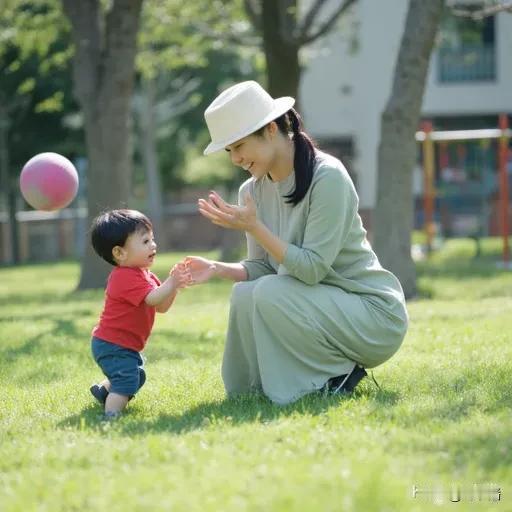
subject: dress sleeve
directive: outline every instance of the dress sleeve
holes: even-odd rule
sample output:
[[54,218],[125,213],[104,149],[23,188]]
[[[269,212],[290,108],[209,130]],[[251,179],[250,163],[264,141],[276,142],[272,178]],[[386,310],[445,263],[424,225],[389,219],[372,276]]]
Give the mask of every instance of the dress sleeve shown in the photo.
[[282,264],[291,275],[307,284],[313,285],[322,281],[329,271],[334,261],[342,249],[357,214],[358,202],[357,194],[348,173],[332,167],[322,167],[317,170],[318,178],[314,180],[311,191],[309,212],[306,222],[303,242],[301,247],[292,244],[288,245]]
[[[250,234],[246,233],[247,247],[247,258],[241,261],[241,263],[247,271],[247,279],[248,281],[257,279],[265,275],[277,273],[274,269],[268,262],[266,251],[262,248]],[[251,193],[254,199],[252,180],[248,180],[243,183],[239,190],[238,204],[242,206],[245,204],[244,197],[246,193]]]
[[141,270],[130,269],[129,271],[119,272],[113,275],[109,282],[108,291],[112,298],[125,301],[135,306],[140,305],[144,300],[149,292],[158,286],[154,279],[148,280]]

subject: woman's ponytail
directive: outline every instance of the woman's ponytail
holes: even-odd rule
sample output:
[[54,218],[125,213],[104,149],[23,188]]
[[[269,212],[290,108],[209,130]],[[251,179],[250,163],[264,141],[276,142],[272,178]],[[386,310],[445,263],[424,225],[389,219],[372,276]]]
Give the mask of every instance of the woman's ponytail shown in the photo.
[[[315,156],[315,144],[311,138],[306,132],[302,131],[302,121],[299,114],[295,109],[292,108],[286,113],[274,120],[281,133],[287,137],[291,135],[295,148],[295,155],[293,161],[293,166],[295,173],[295,190],[284,197],[287,203],[295,205],[300,203],[309,189],[313,180],[313,170],[315,167],[316,154]],[[262,136],[265,126],[254,132],[257,135]]]
[[313,171],[315,163],[315,145],[311,138],[302,129],[302,121],[300,116],[296,110],[292,108],[285,115],[288,119],[289,128],[293,135],[293,139],[295,146],[294,164],[295,176],[295,188],[293,192],[288,195],[284,196],[290,204],[296,205],[304,198],[311,184],[313,176]]
[[[302,121],[300,116],[297,111],[292,108],[284,114],[274,120],[278,127],[279,131],[287,137],[291,135],[295,146],[294,159],[295,185],[294,191],[284,197],[289,204],[297,205],[305,196],[311,184],[312,180],[316,157],[315,152],[315,144],[308,134],[302,130]],[[265,127],[261,127],[255,134],[262,136]]]

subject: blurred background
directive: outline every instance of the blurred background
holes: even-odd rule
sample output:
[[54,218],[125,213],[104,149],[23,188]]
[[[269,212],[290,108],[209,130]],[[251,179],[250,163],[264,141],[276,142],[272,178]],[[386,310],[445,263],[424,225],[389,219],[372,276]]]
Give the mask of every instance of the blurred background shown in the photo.
[[[411,233],[425,224],[423,145],[415,139],[425,119],[435,131],[495,130],[461,138],[437,142],[434,149],[435,229],[444,236],[483,236],[499,234],[499,135],[505,137],[512,103],[512,16],[509,2],[484,1],[346,0],[103,0],[2,0],[0,19],[0,264],[7,265],[73,258],[82,261],[80,288],[101,286],[107,269],[89,252],[88,225],[101,209],[126,206],[144,211],[152,218],[160,251],[221,250],[222,259],[235,261],[243,257],[243,236],[217,228],[199,216],[195,203],[212,188],[236,203],[238,186],[249,176],[232,166],[224,152],[205,158],[201,153],[209,139],[202,112],[220,91],[238,81],[255,79],[274,96],[296,96],[306,129],[323,149],[344,161],[360,195],[360,214],[381,259],[393,263],[409,296],[414,295],[414,275],[410,275]],[[72,160],[81,176],[78,196],[67,209],[56,212],[36,212],[23,202],[17,180],[26,160],[45,150],[60,153]],[[512,172],[512,155],[507,137],[506,168],[509,177]],[[386,244],[375,236],[379,229]]]

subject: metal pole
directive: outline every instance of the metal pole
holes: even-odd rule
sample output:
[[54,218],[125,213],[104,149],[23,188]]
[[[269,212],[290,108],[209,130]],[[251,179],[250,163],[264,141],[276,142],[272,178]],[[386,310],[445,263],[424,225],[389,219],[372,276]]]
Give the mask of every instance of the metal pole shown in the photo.
[[502,132],[499,141],[499,149],[498,153],[500,184],[500,197],[501,223],[503,242],[503,261],[505,268],[508,268],[510,258],[509,239],[508,241],[509,231],[509,201],[508,178],[507,168],[508,140],[507,132],[508,126],[508,116],[502,113],[499,117],[499,127]]
[[425,134],[425,138],[423,144],[423,158],[424,180],[424,228],[426,236],[426,241],[427,253],[432,252],[432,244],[435,231],[434,218],[434,145],[431,137],[432,127],[432,122],[425,120],[422,124],[422,128]]

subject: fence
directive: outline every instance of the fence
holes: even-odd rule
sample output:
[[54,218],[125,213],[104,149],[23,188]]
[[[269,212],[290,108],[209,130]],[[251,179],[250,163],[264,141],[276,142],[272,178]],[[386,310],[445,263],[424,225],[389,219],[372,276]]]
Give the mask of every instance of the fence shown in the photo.
[[[87,209],[83,208],[65,209],[56,212],[22,211],[16,213],[18,236],[18,247],[20,262],[51,261],[66,258],[80,258],[88,241]],[[209,250],[219,247],[222,243],[223,229],[213,225],[199,214],[195,203],[185,203],[170,206],[165,209],[161,233],[156,234],[159,250]],[[11,257],[9,226],[7,214],[0,212],[0,264],[10,263]]]

